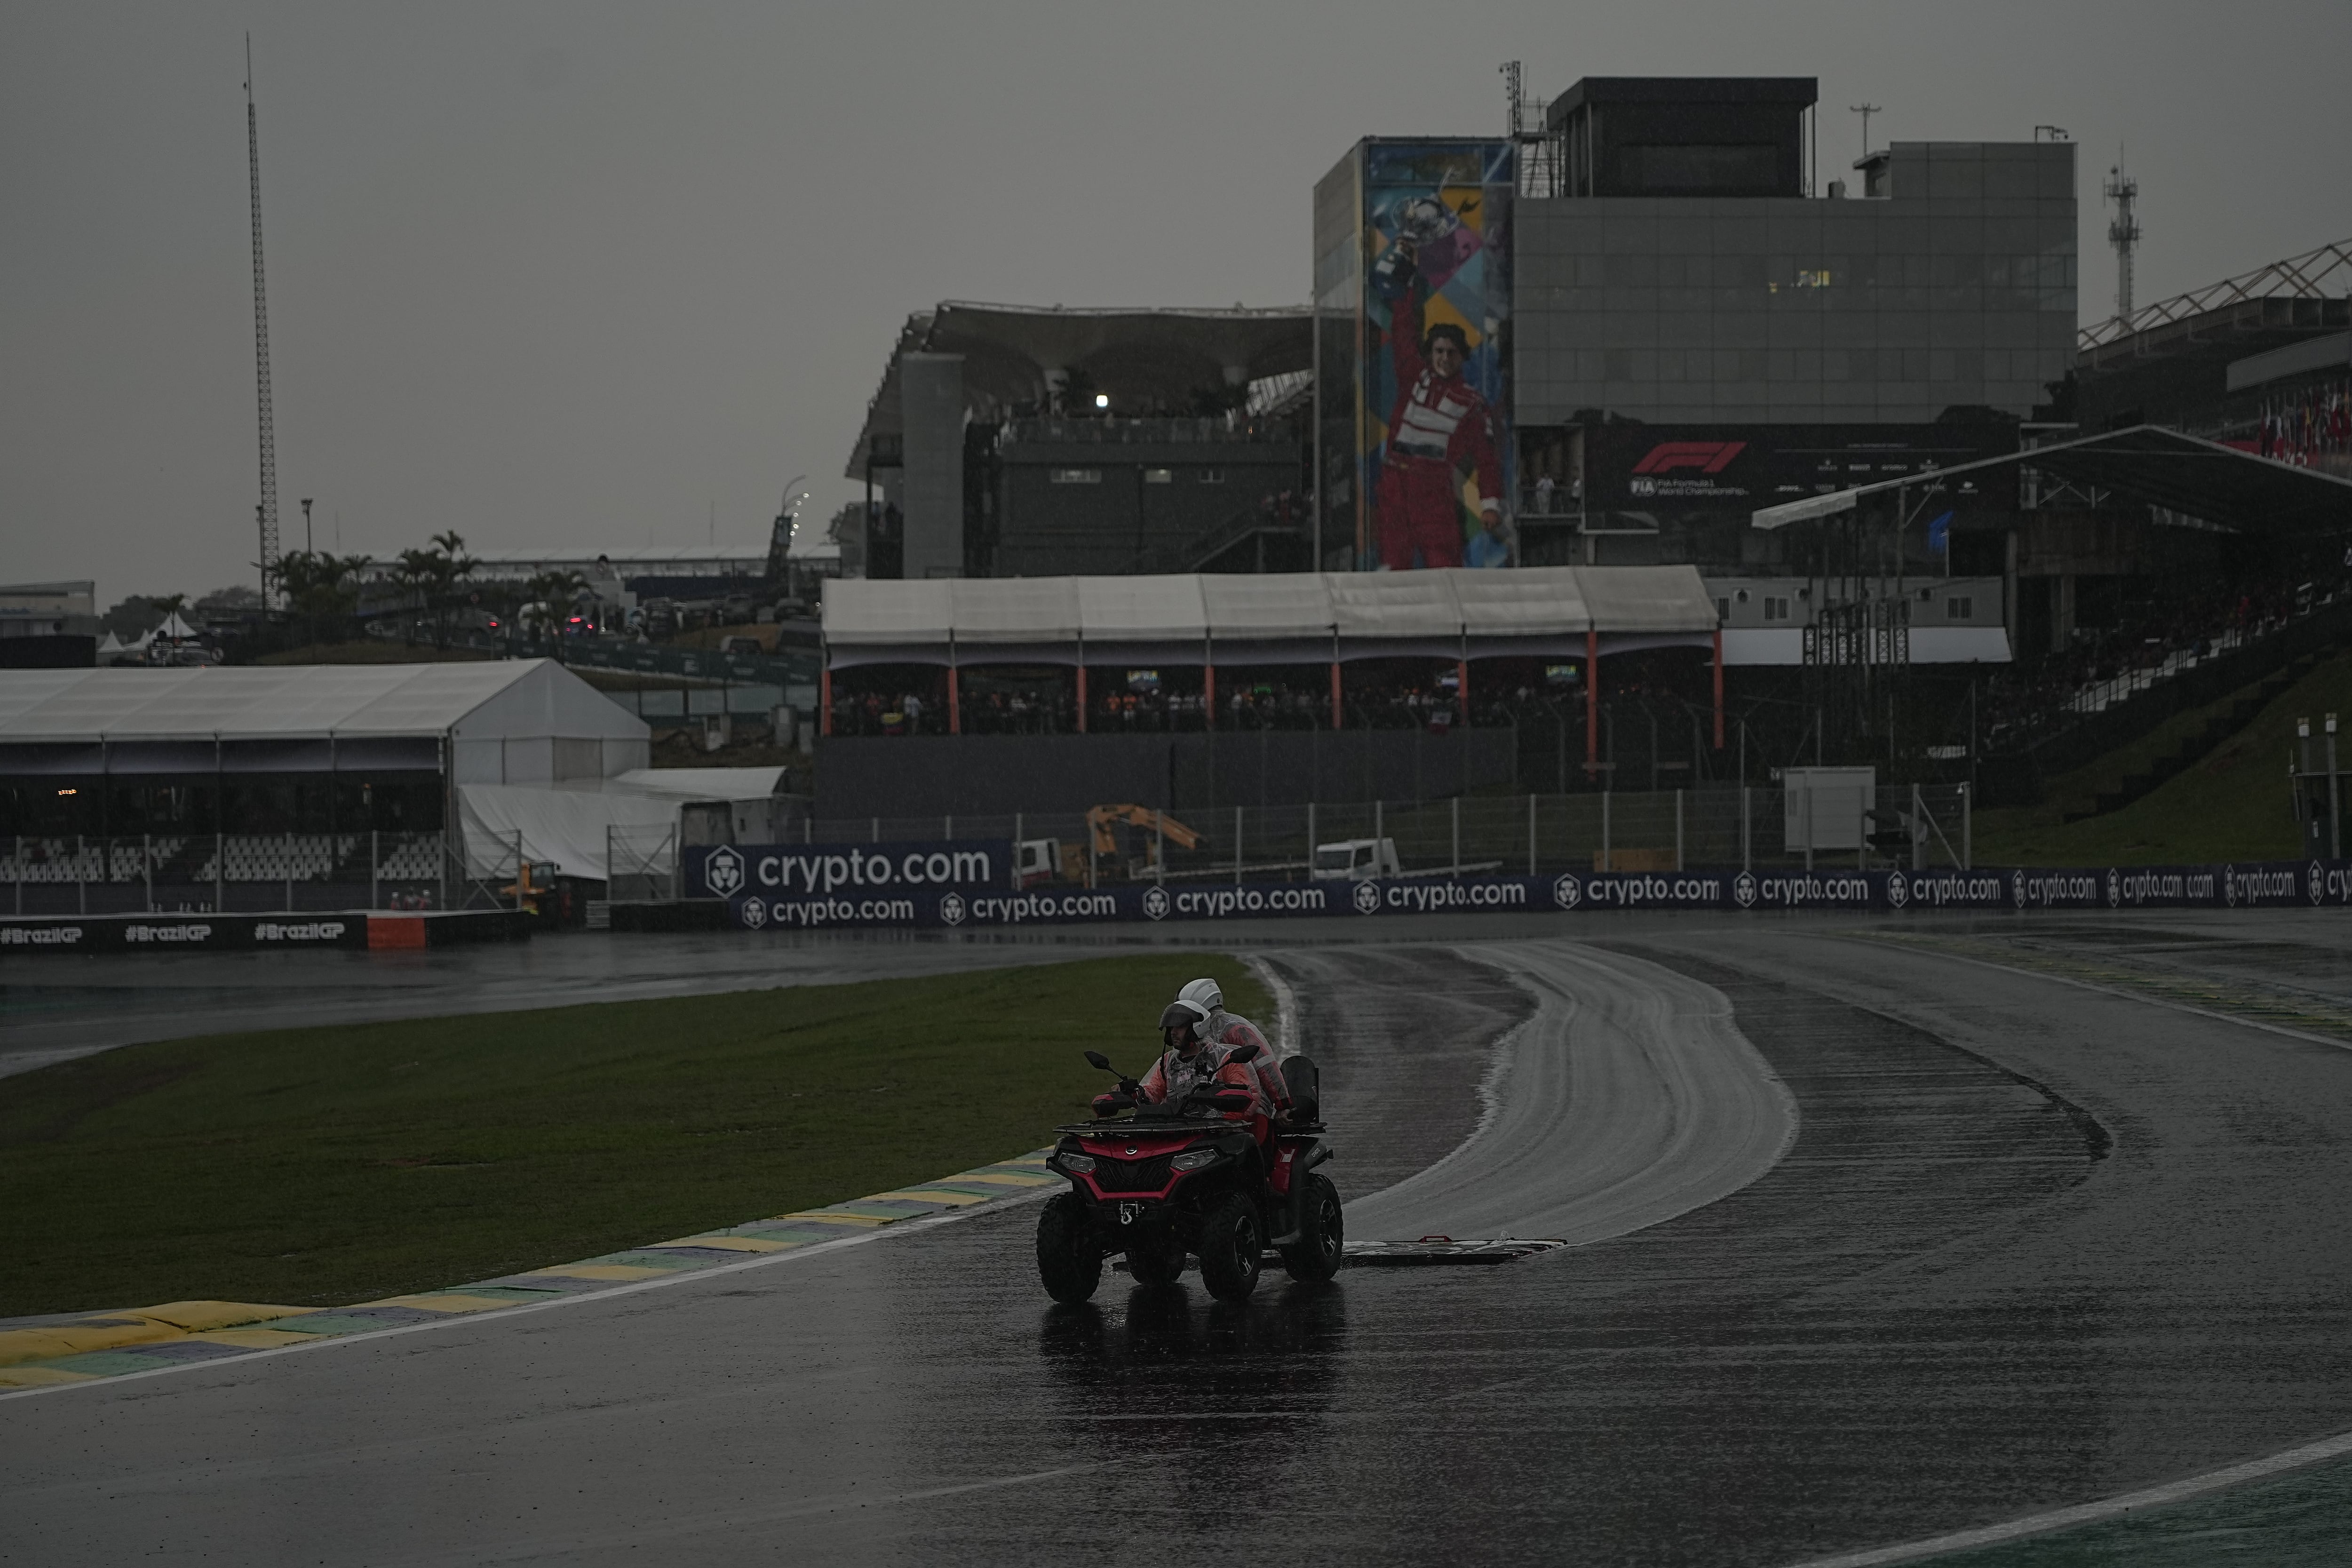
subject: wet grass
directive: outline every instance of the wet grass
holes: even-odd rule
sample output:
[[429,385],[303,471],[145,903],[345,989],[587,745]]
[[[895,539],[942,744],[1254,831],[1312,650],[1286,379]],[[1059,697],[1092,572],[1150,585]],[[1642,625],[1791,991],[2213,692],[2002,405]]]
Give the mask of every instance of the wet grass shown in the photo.
[[1195,953],[1143,955],[978,973],[361,1026],[219,1036],[130,1047],[0,1081],[0,1210],[10,1221],[0,1316],[133,1306],[192,1298],[331,1305],[470,1281],[887,1190],[1040,1148],[1052,1123],[1078,1115],[1102,1081],[1079,1053],[1099,1047],[1132,1072],[1150,1059],[1158,1010],[1187,978],[1214,973],[1236,1010],[1272,1023],[1265,995],[1236,959]]
[[[2286,771],[2297,716],[2309,716],[2316,735],[2324,714],[2335,710],[2347,724],[2338,740],[2340,764],[2352,770],[2352,656],[2341,656],[2320,664],[2262,711],[2246,728],[2147,796],[2116,812],[2070,824],[2059,820],[2063,809],[2089,793],[2077,775],[2057,783],[2042,806],[1979,812],[1974,826],[1976,859],[1983,865],[2144,865],[2297,858],[2303,852],[2299,826],[2293,815]],[[2153,756],[2168,743],[2152,735],[2131,748]],[[2084,773],[2119,776],[2122,768],[2093,763]],[[2352,830],[2352,789],[2345,802],[2347,830]],[[2315,742],[2315,765],[2324,766],[2324,753]],[[2173,726],[2187,731],[2191,715]]]

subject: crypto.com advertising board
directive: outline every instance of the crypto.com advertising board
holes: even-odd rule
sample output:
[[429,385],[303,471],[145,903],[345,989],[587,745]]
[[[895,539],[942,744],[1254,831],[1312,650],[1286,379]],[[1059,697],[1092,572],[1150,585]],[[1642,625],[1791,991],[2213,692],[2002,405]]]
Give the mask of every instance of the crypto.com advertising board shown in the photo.
[[854,898],[871,893],[1006,888],[1012,881],[1013,847],[1009,840],[950,840],[880,843],[728,845],[688,847],[682,854],[686,898],[709,898],[819,896]]
[[1969,871],[1707,870],[1239,884],[1179,883],[1088,889],[1052,886],[1025,890],[906,882],[865,883],[819,894],[740,891],[729,900],[736,924],[746,931],[875,928],[970,930],[1120,922],[1176,923],[1274,918],[1503,913],[1598,916],[1643,910],[1740,912],[2181,908],[2273,908],[2352,905],[2352,862],[2312,862],[2119,868],[1979,868]]

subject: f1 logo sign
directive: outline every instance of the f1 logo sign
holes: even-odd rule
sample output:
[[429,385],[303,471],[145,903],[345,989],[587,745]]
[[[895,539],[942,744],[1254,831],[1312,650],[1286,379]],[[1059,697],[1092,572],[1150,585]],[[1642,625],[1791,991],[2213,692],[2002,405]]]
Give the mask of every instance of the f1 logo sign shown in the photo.
[[1720,473],[1745,448],[1745,441],[1713,442],[1704,441],[1663,442],[1651,449],[1632,470],[1636,475],[1660,475],[1682,469],[1695,469],[1706,476]]

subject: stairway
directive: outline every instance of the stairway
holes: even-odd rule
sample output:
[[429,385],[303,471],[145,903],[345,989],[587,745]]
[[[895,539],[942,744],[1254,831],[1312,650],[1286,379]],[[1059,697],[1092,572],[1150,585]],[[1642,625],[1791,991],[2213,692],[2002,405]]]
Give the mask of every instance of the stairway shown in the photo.
[[2113,813],[2142,798],[2183,772],[2252,723],[2263,710],[2317,666],[2330,650],[2314,650],[2264,678],[2255,688],[2237,698],[2226,711],[2212,716],[2201,731],[2141,771],[2126,775],[2116,789],[2096,794],[2090,809],[2064,812],[2063,820],[2069,824]]

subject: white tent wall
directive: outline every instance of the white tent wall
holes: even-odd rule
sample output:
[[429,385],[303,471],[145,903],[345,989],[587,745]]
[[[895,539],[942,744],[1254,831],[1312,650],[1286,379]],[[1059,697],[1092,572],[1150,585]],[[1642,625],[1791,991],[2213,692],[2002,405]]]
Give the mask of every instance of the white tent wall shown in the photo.
[[453,782],[459,784],[592,784],[650,763],[650,727],[561,666],[551,661],[531,661],[528,673],[464,715],[453,727]]
[[523,860],[572,876],[607,881],[612,874],[607,856],[615,836],[641,850],[660,844],[655,866],[633,860],[628,868],[667,875],[673,866],[679,801],[675,796],[487,784],[459,784],[456,790],[468,874],[480,879],[513,878],[518,848]]

